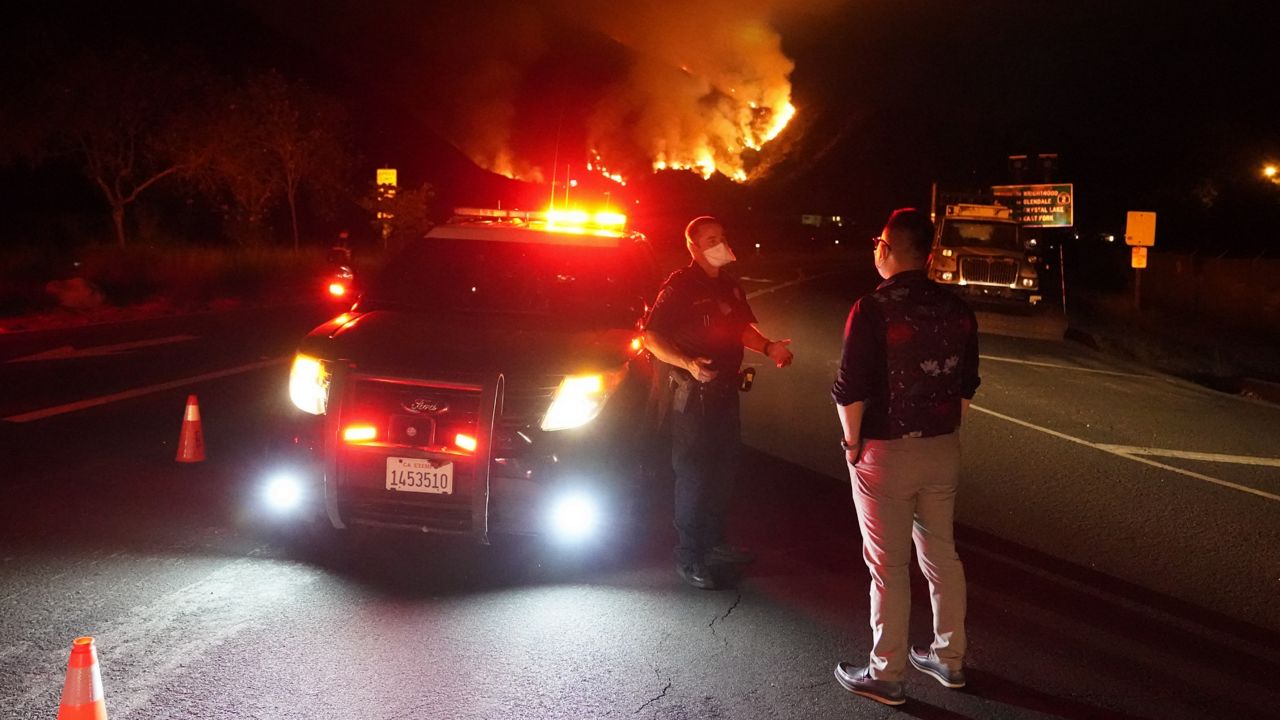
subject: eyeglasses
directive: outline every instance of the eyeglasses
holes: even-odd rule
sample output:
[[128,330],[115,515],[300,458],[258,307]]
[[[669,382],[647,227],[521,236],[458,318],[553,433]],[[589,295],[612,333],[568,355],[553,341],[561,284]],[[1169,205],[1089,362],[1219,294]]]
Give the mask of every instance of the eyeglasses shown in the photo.
[[879,245],[883,243],[886,247],[886,249],[891,250],[891,245],[885,240],[881,237],[875,237],[872,239],[873,243],[873,251],[878,249]]

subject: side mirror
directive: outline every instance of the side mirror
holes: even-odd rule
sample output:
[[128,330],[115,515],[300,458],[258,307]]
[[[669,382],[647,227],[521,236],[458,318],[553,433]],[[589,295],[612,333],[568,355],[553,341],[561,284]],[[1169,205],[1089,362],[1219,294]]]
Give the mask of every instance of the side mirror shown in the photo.
[[355,274],[352,268],[344,265],[339,267],[334,273],[329,276],[327,286],[327,292],[329,299],[342,302],[348,302],[353,301],[356,293],[355,284]]

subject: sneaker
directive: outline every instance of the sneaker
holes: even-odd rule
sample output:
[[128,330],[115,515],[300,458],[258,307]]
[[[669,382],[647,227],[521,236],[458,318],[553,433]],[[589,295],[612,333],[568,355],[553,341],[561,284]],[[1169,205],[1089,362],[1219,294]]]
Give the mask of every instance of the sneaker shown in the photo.
[[931,676],[944,686],[950,688],[961,688],[965,686],[966,682],[964,677],[963,670],[953,670],[934,657],[929,649],[912,647],[909,653],[910,663],[919,671]]
[[835,669],[835,676],[840,685],[849,692],[869,698],[881,703],[892,706],[901,705],[906,701],[902,682],[877,680],[870,675],[869,667],[857,667],[845,662],[839,662]]
[[755,561],[755,556],[749,551],[744,548],[736,547],[728,544],[722,543],[707,550],[704,554],[705,560],[710,563],[725,564],[749,564]]
[[676,570],[680,578],[687,584],[698,589],[713,590],[717,587],[714,579],[706,566],[701,563],[677,563]]

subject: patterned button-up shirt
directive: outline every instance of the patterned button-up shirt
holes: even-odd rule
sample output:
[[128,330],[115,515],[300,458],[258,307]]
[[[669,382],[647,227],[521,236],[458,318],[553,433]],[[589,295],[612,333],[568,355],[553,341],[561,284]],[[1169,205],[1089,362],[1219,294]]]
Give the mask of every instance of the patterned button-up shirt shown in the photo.
[[952,432],[960,425],[961,399],[971,399],[979,384],[977,323],[974,314],[960,298],[928,279],[923,271],[906,271],[893,276],[854,304],[846,325],[842,359],[832,391],[833,398],[841,406],[866,401],[860,436],[867,439],[894,439],[906,437],[930,437]]

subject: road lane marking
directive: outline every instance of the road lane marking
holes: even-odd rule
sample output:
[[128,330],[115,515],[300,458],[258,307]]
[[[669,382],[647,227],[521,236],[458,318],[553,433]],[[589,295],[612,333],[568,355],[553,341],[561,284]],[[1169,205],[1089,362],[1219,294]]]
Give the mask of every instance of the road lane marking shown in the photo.
[[979,355],[980,359],[1042,367],[1121,376],[1147,378],[1154,376],[1144,374],[1088,368],[1076,366],[1024,360],[999,356]]
[[133,398],[177,388],[188,385],[238,374],[284,363],[287,358],[277,358],[223,370],[130,390],[90,399],[6,417],[5,421],[17,423],[29,422]]
[[1120,451],[1113,445],[1096,443],[1031,423],[976,405],[970,404],[971,409],[1062,439],[1133,461],[1155,467],[1238,491],[1244,492],[1275,501],[1280,501],[1280,495],[1253,488],[1192,471],[1154,461],[1141,456]]
[[761,295],[769,293],[822,277],[830,275],[839,274],[843,271],[830,271],[804,277],[747,293],[746,298],[751,299]]
[[71,359],[119,354],[131,350],[199,339],[196,335],[176,335],[167,337],[151,339],[108,345],[94,346],[78,349],[70,345],[63,346],[29,355],[10,359],[5,362],[9,363],[28,362],[56,359]]
[[1209,453],[1176,450],[1144,447],[1100,444],[1099,447],[1111,451],[1132,455],[1144,455],[1224,463],[1271,467],[1280,467],[1280,458]]

